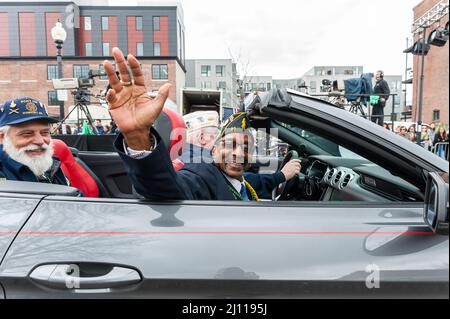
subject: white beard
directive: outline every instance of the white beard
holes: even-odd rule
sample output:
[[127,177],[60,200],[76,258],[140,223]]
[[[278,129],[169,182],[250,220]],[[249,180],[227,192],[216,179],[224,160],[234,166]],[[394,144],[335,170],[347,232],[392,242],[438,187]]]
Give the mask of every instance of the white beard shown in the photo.
[[[3,141],[3,146],[4,150],[8,155],[12,159],[26,166],[37,176],[42,176],[46,171],[50,169],[53,163],[53,143],[51,139],[49,144],[44,144],[40,146],[32,144],[18,149],[12,144],[8,136],[5,134]],[[25,152],[27,151],[40,150],[42,149],[46,151],[42,155],[30,156]]]

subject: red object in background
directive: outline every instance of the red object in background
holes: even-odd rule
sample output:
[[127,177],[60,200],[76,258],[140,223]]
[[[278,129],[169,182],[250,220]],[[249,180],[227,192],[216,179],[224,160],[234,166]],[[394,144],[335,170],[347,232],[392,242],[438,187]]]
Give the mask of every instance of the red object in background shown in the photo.
[[36,42],[35,29],[35,13],[25,12],[19,12],[19,26],[20,48],[20,56],[37,56],[36,48]]
[[160,56],[169,56],[169,21],[167,16],[161,16],[160,19],[160,29],[158,30],[153,31],[153,42],[156,43],[160,43]]
[[[108,16],[108,30],[102,30],[102,43],[103,43],[109,43],[109,56],[112,55],[112,48],[118,46],[117,21],[117,17],[115,16]],[[102,44],[102,48],[103,48],[103,44]]]
[[143,31],[141,30],[136,30],[136,17],[132,16],[128,16],[127,19],[127,30],[128,38],[127,36],[128,46],[128,53],[133,55],[136,56],[137,54],[137,43],[142,43],[144,42],[144,38]]
[[99,189],[96,182],[93,178],[75,159],[67,145],[62,141],[57,139],[53,139],[54,156],[60,159],[61,163],[61,168],[64,173],[69,180],[71,184],[70,186],[76,188],[82,192],[86,197],[99,197]]
[[0,49],[0,56],[8,56],[10,55],[9,44],[9,36],[8,13],[6,13],[0,12],[0,44],[1,42]]
[[84,16],[80,16],[80,25],[78,33],[79,53],[80,56],[84,56],[86,55],[85,44],[88,43],[92,43],[92,31],[90,30],[85,30],[85,18]]

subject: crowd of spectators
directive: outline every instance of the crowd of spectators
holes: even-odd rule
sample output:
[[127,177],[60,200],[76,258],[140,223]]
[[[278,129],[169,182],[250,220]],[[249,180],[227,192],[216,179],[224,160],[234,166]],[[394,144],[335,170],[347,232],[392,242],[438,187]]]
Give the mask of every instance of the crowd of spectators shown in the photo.
[[[87,121],[82,122],[84,123],[68,125],[70,124],[63,124],[61,125],[55,124],[53,128],[53,134],[57,134],[80,135],[94,135],[94,129],[92,125]],[[119,130],[113,121],[109,121],[108,124],[104,124],[101,120],[97,119],[94,124],[97,131],[97,135],[119,134]]]
[[[449,129],[442,123],[437,124],[432,122],[430,125],[422,124],[420,135],[417,133],[415,123],[408,126],[404,125],[398,125],[394,128],[394,132],[412,142],[417,143],[429,150],[444,158],[448,158]],[[391,125],[388,123],[384,123],[384,128],[391,130]]]

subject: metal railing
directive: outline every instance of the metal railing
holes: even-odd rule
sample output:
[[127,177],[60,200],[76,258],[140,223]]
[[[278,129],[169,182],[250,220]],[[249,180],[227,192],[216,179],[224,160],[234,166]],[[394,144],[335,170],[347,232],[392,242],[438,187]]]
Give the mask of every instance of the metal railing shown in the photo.
[[446,159],[448,162],[449,158],[449,142],[441,142],[434,144],[432,148],[431,149],[432,152],[440,157]]
[[[387,122],[391,122],[392,130],[393,132],[394,128],[394,123],[397,119],[397,115],[395,112],[395,96],[399,94],[395,93],[385,94],[380,93],[366,94],[348,94],[341,92],[334,91],[321,94],[310,93],[309,95],[317,97],[328,97],[328,101],[337,106],[341,106],[332,102],[336,99],[343,103],[341,104],[349,107],[349,111],[370,120],[374,118],[381,117],[387,117],[391,118]],[[362,103],[361,98],[366,98],[367,100],[371,97],[369,96],[391,97],[391,113],[386,114],[382,115],[373,115],[371,111],[373,110],[373,105],[369,104],[369,100],[366,104]],[[357,97],[357,100],[350,102],[347,101],[346,96],[350,96]],[[385,109],[389,108],[386,104]]]

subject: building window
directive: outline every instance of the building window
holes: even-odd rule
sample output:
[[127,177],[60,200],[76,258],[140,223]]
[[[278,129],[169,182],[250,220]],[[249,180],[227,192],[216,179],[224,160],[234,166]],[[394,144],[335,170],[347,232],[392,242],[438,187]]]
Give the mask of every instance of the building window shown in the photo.
[[59,105],[59,102],[57,98],[57,92],[55,91],[48,91],[48,105]]
[[346,69],[348,70],[344,70],[344,74],[347,75],[353,75],[354,73],[354,71],[350,69]]
[[110,54],[110,44],[105,42],[103,44],[103,56],[109,56]]
[[142,16],[137,16],[136,19],[136,25],[135,27],[137,31],[141,31],[143,28],[143,20]]
[[109,17],[101,17],[102,25],[102,30],[109,30]]
[[102,80],[108,80],[108,77],[105,72],[103,64],[99,64],[99,72],[104,73],[105,73],[105,75],[100,76],[99,78]]
[[91,24],[91,17],[89,16],[85,16],[84,19],[84,30],[89,31],[92,29]]
[[54,79],[58,79],[58,65],[47,65],[47,79],[50,80]]
[[206,77],[210,77],[211,75],[211,66],[209,65],[202,65],[201,68],[201,76]]
[[266,87],[265,83],[259,83],[258,88],[260,90],[265,91],[266,89]]
[[153,19],[153,30],[155,31],[159,31],[160,29],[160,17],[158,16],[154,16]]
[[216,76],[219,77],[223,77],[225,73],[225,66],[221,65],[217,65],[216,68]]
[[267,89],[268,91],[271,90],[271,83],[267,83]]
[[152,76],[153,80],[167,80],[168,78],[168,68],[167,64],[162,64],[158,65],[154,64],[156,65],[152,65]]
[[201,84],[201,88],[204,89],[211,89],[211,81],[202,81]]
[[92,43],[88,42],[86,43],[85,44],[85,56],[91,56],[93,55],[92,50]]
[[160,56],[161,54],[161,46],[159,42],[155,42],[153,45],[153,48],[154,56]]
[[316,91],[316,81],[310,81],[310,91],[311,93],[315,93]]
[[440,110],[433,110],[433,122],[435,121],[439,121],[440,119]]
[[136,42],[136,55],[139,56],[143,56],[144,54],[144,49],[143,44],[142,42],[138,42],[137,44]]
[[76,78],[84,78],[88,77],[89,73],[89,66],[88,64],[84,64],[82,65],[73,65],[73,77]]
[[218,89],[224,89],[225,91],[226,87],[226,82],[224,81],[219,81],[218,84]]

